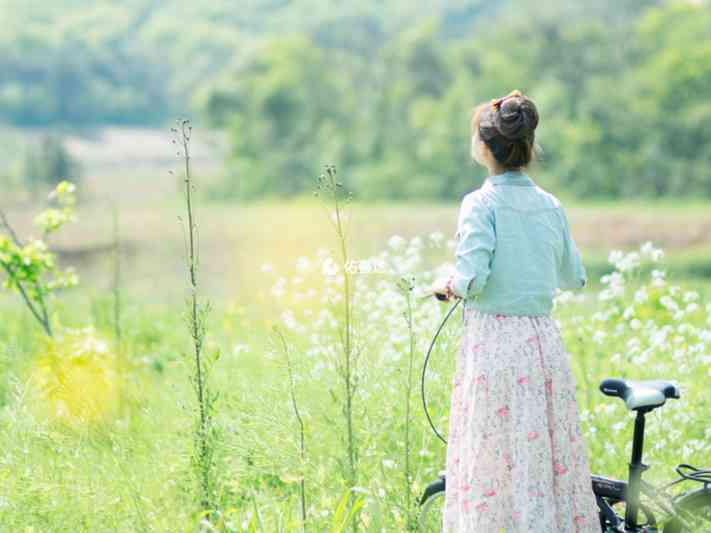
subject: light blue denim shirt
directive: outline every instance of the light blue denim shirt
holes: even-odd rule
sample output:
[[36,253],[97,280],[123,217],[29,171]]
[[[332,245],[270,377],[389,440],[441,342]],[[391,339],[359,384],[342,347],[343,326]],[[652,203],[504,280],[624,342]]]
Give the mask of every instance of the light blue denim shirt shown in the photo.
[[560,202],[555,196],[539,187],[525,172],[509,171],[502,174],[488,177],[480,188],[465,195],[461,203],[456,234],[457,242],[453,292],[464,299],[463,307],[477,309],[483,312],[511,315],[550,315],[556,288],[567,290],[582,288],[586,283],[587,277],[579,252],[571,235],[567,217]]

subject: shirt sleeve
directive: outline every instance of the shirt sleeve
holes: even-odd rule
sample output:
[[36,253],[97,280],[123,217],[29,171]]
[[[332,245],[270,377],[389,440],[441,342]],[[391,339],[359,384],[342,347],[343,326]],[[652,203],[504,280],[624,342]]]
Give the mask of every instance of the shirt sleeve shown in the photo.
[[493,214],[490,209],[478,195],[473,192],[461,202],[457,233],[458,241],[455,253],[455,271],[452,284],[452,291],[461,298],[467,298],[478,294],[482,291],[490,273],[490,267],[496,240],[495,235]]
[[565,290],[578,289],[584,287],[587,282],[587,275],[580,254],[571,234],[568,220],[564,210],[561,206],[560,211],[563,223],[563,234],[564,238],[563,249],[563,253],[561,258],[559,276],[559,288]]

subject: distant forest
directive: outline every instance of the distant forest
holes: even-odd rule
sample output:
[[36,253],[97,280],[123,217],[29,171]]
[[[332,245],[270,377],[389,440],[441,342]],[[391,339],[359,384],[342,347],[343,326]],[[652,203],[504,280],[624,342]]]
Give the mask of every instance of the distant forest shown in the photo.
[[711,196],[711,7],[704,1],[605,0],[590,2],[516,0],[425,2],[364,0],[344,4],[322,0],[270,0],[191,2],[183,0],[127,0],[120,2],[77,0],[0,0],[4,31],[0,35],[0,121],[15,126],[95,126],[125,124],[162,127],[178,115],[192,114],[194,121],[228,130],[231,149],[219,195],[243,198],[295,194],[309,190],[324,163],[336,163],[349,188],[362,198],[411,198],[454,199],[471,189],[476,171],[469,159],[469,116],[472,106],[518,87],[537,102],[542,117],[537,139],[543,150],[534,170],[543,185],[582,197]]

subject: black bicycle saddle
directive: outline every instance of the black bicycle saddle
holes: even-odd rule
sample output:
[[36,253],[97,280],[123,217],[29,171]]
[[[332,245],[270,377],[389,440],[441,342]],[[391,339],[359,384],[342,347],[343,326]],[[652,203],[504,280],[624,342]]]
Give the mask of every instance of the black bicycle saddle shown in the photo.
[[603,394],[616,397],[623,399],[628,410],[635,410],[644,407],[649,407],[654,408],[663,405],[667,398],[680,399],[680,391],[679,387],[675,382],[660,380],[650,380],[646,381],[628,380],[620,378],[608,378],[602,381],[599,388]]

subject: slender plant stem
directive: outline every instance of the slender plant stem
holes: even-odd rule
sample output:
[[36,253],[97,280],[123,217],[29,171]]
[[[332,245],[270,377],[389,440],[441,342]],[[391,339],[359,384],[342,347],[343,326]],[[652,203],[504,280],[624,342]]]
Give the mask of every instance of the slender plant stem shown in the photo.
[[347,415],[349,458],[351,469],[351,483],[355,485],[357,473],[355,462],[355,458],[354,433],[352,415],[352,402],[353,390],[351,364],[352,349],[351,348],[351,318],[350,275],[345,267],[348,263],[348,254],[341,220],[340,207],[337,203],[336,208],[336,213],[338,233],[341,249],[342,260],[344,267],[344,283],[343,287],[344,295],[345,337],[344,351],[346,396],[347,406]]
[[[348,252],[341,214],[341,208],[338,198],[338,187],[333,187],[336,217],[336,229],[340,245],[341,257],[343,267],[343,309],[345,321],[345,337],[343,345],[345,370],[346,408],[346,417],[348,429],[348,458],[351,470],[351,484],[355,485],[356,481],[355,448],[355,433],[353,427],[353,388],[351,366],[351,305],[350,276],[347,268],[348,262]],[[335,185],[335,173],[333,179]]]
[[[339,330],[339,336],[343,350],[343,359],[341,368],[345,397],[344,416],[346,421],[347,439],[347,450],[349,471],[347,480],[351,488],[356,485],[358,478],[356,434],[353,419],[353,402],[355,393],[354,370],[355,359],[352,341],[352,318],[349,261],[346,235],[342,215],[339,194],[342,184],[336,180],[336,171],[334,165],[327,165],[323,184],[333,197],[335,216],[334,226],[340,246],[344,280],[343,287],[344,299],[344,315],[345,331]],[[355,516],[352,524],[353,532],[357,531],[358,525]],[[349,509],[354,506],[352,491],[349,503]]]
[[[6,272],[11,279],[14,279],[16,286],[29,309],[42,326],[45,332],[51,338],[53,334],[46,306],[41,288],[36,281],[33,283],[37,296],[37,300],[40,307],[41,315],[36,309],[20,280],[14,278],[12,269],[8,265],[3,265]],[[23,247],[23,244],[10,224],[4,211],[0,210],[0,223],[7,230],[16,246]]]
[[22,247],[23,245],[12,227],[9,223],[4,211],[0,210],[0,221],[6,229],[10,235],[14,242],[18,247]]
[[121,273],[121,254],[120,249],[119,226],[118,220],[119,216],[117,205],[114,202],[113,209],[113,261],[114,265],[113,280],[113,300],[114,322],[114,329],[115,339],[118,351],[121,352],[122,348],[121,311],[121,297],[120,293]]
[[42,294],[41,288],[37,282],[35,282],[35,288],[37,292],[38,296],[37,298],[41,309],[43,321],[42,322],[43,327],[48,336],[52,337],[53,335],[51,324],[49,319],[48,312],[44,298]]
[[[292,363],[290,358],[288,345],[284,336],[277,326],[274,326],[274,330],[279,336],[281,340],[286,359],[290,386],[290,394],[292,406],[299,425],[300,443],[300,456],[302,464],[302,469],[305,462],[305,430],[304,423],[297,405],[295,393],[295,383],[293,374]],[[302,529],[305,533],[307,521],[306,510],[305,483],[305,474],[302,472],[300,483],[300,497],[302,520]]]
[[212,507],[210,468],[210,445],[208,441],[210,421],[208,410],[208,395],[202,349],[204,333],[203,317],[198,306],[197,275],[198,263],[196,245],[196,227],[193,214],[192,193],[193,188],[190,164],[190,155],[189,146],[192,128],[187,120],[181,120],[179,133],[184,165],[184,180],[188,219],[188,234],[189,238],[188,257],[189,282],[191,291],[189,307],[190,326],[194,350],[193,355],[194,359],[195,385],[198,406],[197,457],[200,484],[202,489],[201,504],[204,510]]
[[409,354],[406,399],[405,434],[405,467],[404,472],[406,496],[406,503],[408,527],[412,525],[410,465],[410,442],[409,438],[410,420],[410,401],[412,388],[413,372],[413,365],[415,349],[415,341],[413,327],[411,293],[408,287],[405,293],[407,305],[407,317],[409,342]]
[[[21,282],[15,279],[15,285],[18,289],[24,301],[33,315],[42,326],[46,334],[50,337],[52,337],[52,331],[48,321],[39,315]],[[3,264],[3,267],[10,279],[14,279],[12,269],[7,265]]]

